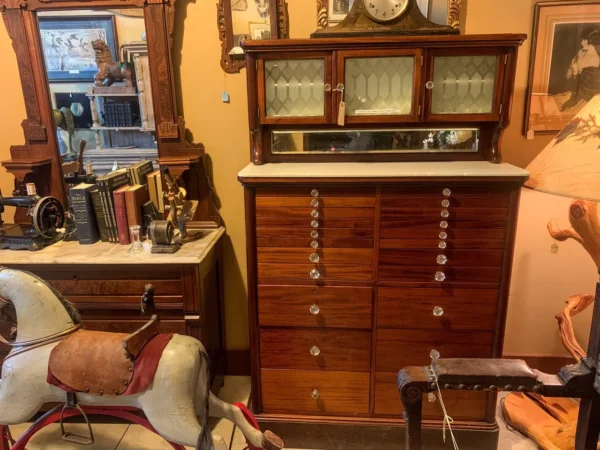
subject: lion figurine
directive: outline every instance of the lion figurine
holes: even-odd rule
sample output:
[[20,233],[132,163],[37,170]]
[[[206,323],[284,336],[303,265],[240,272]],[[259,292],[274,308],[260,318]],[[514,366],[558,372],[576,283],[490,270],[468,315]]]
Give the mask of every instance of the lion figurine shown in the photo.
[[99,39],[92,41],[92,47],[95,53],[95,60],[98,67],[98,71],[94,77],[96,86],[102,86],[103,85],[110,86],[116,81],[124,81],[126,87],[134,86],[133,72],[128,65],[122,65],[119,63],[114,61],[108,46],[105,41]]

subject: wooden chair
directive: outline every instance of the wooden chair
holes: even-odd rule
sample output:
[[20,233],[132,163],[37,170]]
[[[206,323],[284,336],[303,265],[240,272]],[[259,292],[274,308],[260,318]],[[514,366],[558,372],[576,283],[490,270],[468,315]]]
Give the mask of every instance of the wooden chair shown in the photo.
[[[581,398],[574,450],[596,450],[600,433],[600,374],[598,370],[600,362],[600,304],[596,300],[594,307],[591,331],[587,355],[576,364],[565,366],[555,375],[546,374],[529,368],[523,360],[493,359],[434,359],[431,366],[423,367],[407,367],[398,373],[398,386],[405,411],[404,416],[406,423],[406,450],[421,450],[421,423],[423,395],[430,392],[437,392],[438,387],[442,390],[509,391],[532,392],[549,397]],[[596,299],[600,299],[600,282],[596,287]]]

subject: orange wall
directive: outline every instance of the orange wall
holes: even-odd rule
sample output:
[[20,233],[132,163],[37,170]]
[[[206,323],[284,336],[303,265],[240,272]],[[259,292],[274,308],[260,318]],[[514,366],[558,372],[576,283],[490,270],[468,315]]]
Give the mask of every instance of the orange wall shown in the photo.
[[[216,24],[215,2],[201,1],[187,6],[181,67],[184,107],[187,124],[198,142],[203,142],[213,161],[215,184],[222,203],[221,211],[227,227],[225,292],[226,308],[227,347],[232,348],[248,347],[245,243],[243,190],[237,181],[237,173],[249,160],[245,74],[225,75],[219,66],[220,48]],[[522,204],[505,349],[508,354],[564,354],[557,335],[554,317],[569,293],[591,291],[595,278],[593,265],[574,243],[562,244],[557,256],[549,253],[551,243],[544,226],[549,218],[555,217],[565,225],[568,200],[526,191]],[[533,0],[505,0],[501,2],[486,0],[468,0],[466,33],[501,33],[506,32],[531,33]],[[9,144],[22,142],[20,122],[24,115],[15,59],[4,28],[0,26],[0,48],[3,64],[0,74],[0,97],[8,107],[0,108],[0,120],[4,131],[0,135],[0,159],[7,159]],[[529,142],[521,134],[529,56],[529,40],[520,51],[512,123],[505,135],[503,145],[504,156],[508,162],[524,167],[549,141],[550,137],[537,137]],[[291,37],[307,37],[315,28],[315,0],[288,0],[291,22]],[[589,314],[577,319],[581,337],[585,338],[589,324]],[[0,185],[5,193],[10,191],[7,187],[13,182],[0,170]],[[229,104],[222,103],[221,94],[225,88],[232,98]]]

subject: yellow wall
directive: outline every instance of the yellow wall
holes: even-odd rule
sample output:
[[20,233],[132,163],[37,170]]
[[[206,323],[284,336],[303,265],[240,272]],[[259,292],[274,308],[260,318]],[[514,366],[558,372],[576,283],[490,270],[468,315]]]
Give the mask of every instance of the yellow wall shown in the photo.
[[[205,0],[187,6],[182,55],[181,74],[186,123],[198,142],[203,142],[213,161],[215,184],[222,203],[221,211],[227,227],[225,292],[226,306],[227,346],[231,348],[248,347],[247,307],[245,283],[246,273],[243,190],[237,181],[237,173],[249,160],[245,74],[225,75],[219,66],[220,48],[216,24],[215,2]],[[563,244],[558,255],[551,255],[549,249],[552,242],[546,237],[545,222],[553,216],[566,223],[567,200],[561,201],[549,196],[540,200],[540,194],[530,192],[524,196],[521,215],[506,341],[506,354],[564,354],[557,336],[554,314],[561,308],[567,294],[593,289],[593,266],[574,244]],[[466,27],[467,33],[499,33],[508,32],[531,33],[533,0],[505,0],[501,2],[486,0],[469,0]],[[23,142],[19,123],[24,115],[15,59],[4,28],[0,26],[0,48],[4,69],[0,72],[0,97],[8,107],[0,108],[0,118],[3,128],[0,138],[0,159],[8,158],[8,145]],[[523,167],[549,142],[550,137],[538,137],[528,142],[521,134],[529,56],[529,40],[520,52],[513,110],[513,124],[505,134],[503,145],[505,160]],[[307,37],[315,28],[315,0],[288,0],[291,22],[291,37]],[[589,316],[577,321],[582,339],[587,333]],[[0,184],[5,193],[12,181],[0,171]],[[225,88],[232,98],[229,104],[222,103],[221,94]]]

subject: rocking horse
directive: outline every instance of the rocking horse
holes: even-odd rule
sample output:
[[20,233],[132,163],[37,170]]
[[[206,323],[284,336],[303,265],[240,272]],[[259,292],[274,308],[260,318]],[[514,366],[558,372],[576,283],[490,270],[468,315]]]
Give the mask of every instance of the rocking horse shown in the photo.
[[[0,267],[0,310],[10,303],[14,305],[18,324],[15,341],[10,342],[0,336],[0,341],[13,347],[3,364],[0,385],[0,450],[22,450],[32,434],[44,426],[57,420],[58,411],[62,428],[62,418],[83,414],[89,427],[90,436],[78,436],[63,432],[63,439],[85,444],[93,442],[93,434],[85,413],[118,416],[141,424],[161,435],[176,449],[182,449],[181,445],[195,447],[199,450],[226,450],[227,446],[222,437],[210,433],[207,424],[208,417],[226,418],[234,423],[245,436],[250,449],[278,450],[284,447],[282,442],[274,433],[260,431],[253,415],[244,405],[224,403],[209,391],[208,357],[202,344],[192,337],[174,334],[159,334],[156,318],[132,335],[86,331],[82,329],[81,319],[75,307],[50,285],[31,273]],[[45,404],[57,402],[63,404],[46,414],[10,448],[8,426],[29,421]],[[144,412],[144,418],[134,412]]]

